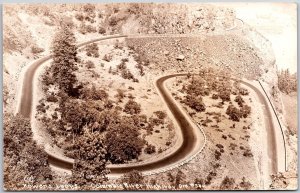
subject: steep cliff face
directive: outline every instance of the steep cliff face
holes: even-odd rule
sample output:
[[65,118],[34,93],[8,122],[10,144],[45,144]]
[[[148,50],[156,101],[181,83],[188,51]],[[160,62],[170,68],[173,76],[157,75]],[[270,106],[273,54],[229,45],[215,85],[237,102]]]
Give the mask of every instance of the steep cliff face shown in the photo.
[[205,32],[219,31],[230,27],[234,25],[235,16],[235,12],[231,9],[220,7],[214,5],[194,4],[180,3],[182,4],[158,3],[153,3],[149,4],[141,3],[136,4],[116,4],[113,6],[109,6],[105,11],[106,18],[103,23],[107,31],[119,32],[128,34],[129,33],[166,34],[164,33],[173,34],[180,34]]
[[277,70],[276,61],[274,53],[272,46],[272,43],[266,38],[252,27],[245,23],[244,22],[244,27],[241,31],[241,35],[246,39],[250,42],[249,43],[256,47],[260,56],[260,57],[263,61],[264,64],[260,66],[262,71],[261,77],[259,77],[271,87],[273,86],[277,86]]

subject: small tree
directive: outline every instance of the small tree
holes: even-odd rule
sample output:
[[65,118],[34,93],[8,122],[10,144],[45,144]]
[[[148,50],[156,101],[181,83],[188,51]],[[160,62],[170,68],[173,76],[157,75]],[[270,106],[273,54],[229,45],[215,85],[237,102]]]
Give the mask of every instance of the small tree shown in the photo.
[[297,92],[297,74],[290,74],[289,69],[285,69],[287,70],[282,70],[277,74],[278,76],[278,86],[279,90],[287,94],[291,93],[292,92]]
[[245,190],[250,190],[252,188],[252,184],[248,181],[247,182],[245,177],[243,177],[242,180],[243,181],[239,183],[241,184],[239,184],[242,189]]
[[144,178],[141,172],[137,171],[138,170],[133,170],[133,171],[126,173],[123,175],[122,180],[123,183],[134,184],[142,184],[144,182]]
[[152,154],[156,152],[156,150],[155,146],[154,146],[150,144],[149,146],[148,144],[144,150],[144,152],[148,154]]
[[121,179],[122,184],[126,184],[124,183],[131,185],[138,185],[138,186],[127,188],[129,187],[123,186],[125,190],[136,190],[140,188],[140,189],[144,189],[146,188],[144,182],[144,178],[141,172],[140,172],[136,170],[133,170],[129,172],[124,174]]
[[109,128],[105,136],[105,144],[107,148],[107,159],[114,163],[124,163],[127,161],[138,158],[141,153],[142,149],[144,145],[144,141],[140,137],[140,133],[136,124],[134,124],[134,120],[130,117],[123,116],[122,118],[115,117],[111,117],[111,119],[115,120],[117,119],[118,121],[114,123],[111,123]]
[[242,107],[244,102],[243,97],[242,99],[241,95],[237,95],[234,101],[237,102],[240,107]]
[[70,184],[76,184],[82,187],[87,187],[87,189],[92,185],[98,184],[107,181],[106,175],[108,174],[108,170],[106,168],[106,151],[104,147],[103,143],[100,139],[101,137],[99,133],[94,133],[93,135],[87,134],[81,136],[76,140],[75,149],[75,154],[77,158],[75,160],[72,171],[72,176],[70,180]]
[[120,89],[117,89],[117,94],[114,96],[119,100],[117,101],[122,102],[123,98],[124,100],[125,94],[124,90]]
[[202,179],[196,178],[194,181],[194,183],[196,187],[196,189],[201,190],[205,189],[204,188],[203,186],[204,184],[204,180]]
[[130,99],[125,105],[124,112],[125,112],[129,114],[139,114],[141,111],[141,105],[134,101],[135,100]]
[[240,118],[240,110],[235,107],[236,106],[230,105],[229,105],[226,111],[226,114],[229,115],[229,119],[233,120],[234,121],[239,122]]
[[107,33],[106,32],[106,29],[104,27],[100,26],[99,25],[98,32],[98,33],[103,34]]
[[234,188],[235,184],[235,180],[232,178],[228,178],[230,177],[226,176],[221,183],[220,188],[220,190],[233,190],[235,187]]
[[89,61],[86,62],[86,68],[88,69],[95,68],[95,66],[94,62],[93,62],[89,60]]
[[86,54],[87,56],[91,56],[97,58],[99,57],[99,48],[97,44],[95,43],[93,43],[86,46]]
[[220,98],[221,98],[223,102],[228,101],[230,101],[230,94],[231,94],[230,90],[224,89],[223,88],[220,92],[219,90],[219,94],[218,94]]
[[167,115],[165,112],[161,111],[155,111],[154,113],[158,118],[163,120],[164,119],[168,116]]
[[243,105],[240,109],[240,115],[245,118],[249,117],[248,116],[251,112],[251,107],[247,105]]
[[[3,171],[4,183],[4,189],[9,190],[27,190],[38,189],[24,186],[25,185],[30,185],[40,187],[37,185],[50,185],[52,178],[52,173],[48,163],[47,155],[42,148],[40,148],[32,138],[32,134],[30,124],[30,120],[26,118],[19,114],[15,116],[11,115],[5,115],[4,122],[4,139],[3,143],[4,165]],[[27,181],[25,180],[29,178],[33,180]]]
[[244,96],[249,94],[249,91],[247,89],[240,87],[238,88],[239,94],[240,94]]
[[202,112],[205,111],[206,107],[203,101],[202,102],[202,97],[198,96],[199,97],[195,97],[192,95],[187,95],[184,101],[184,103],[188,105],[190,107],[198,112]]
[[180,184],[184,181],[186,177],[184,173],[180,170],[179,170],[176,175],[175,182],[175,188],[178,189]]

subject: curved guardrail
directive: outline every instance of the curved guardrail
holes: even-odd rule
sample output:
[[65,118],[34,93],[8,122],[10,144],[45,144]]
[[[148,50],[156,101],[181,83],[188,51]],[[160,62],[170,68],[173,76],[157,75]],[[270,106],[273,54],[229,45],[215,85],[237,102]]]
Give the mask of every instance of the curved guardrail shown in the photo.
[[282,126],[280,122],[279,118],[273,105],[266,91],[263,86],[259,80],[257,80],[259,83],[267,98],[270,105],[271,106],[275,116],[280,127],[283,141],[284,146],[285,162],[285,171],[287,171],[287,156],[286,145],[285,138]]

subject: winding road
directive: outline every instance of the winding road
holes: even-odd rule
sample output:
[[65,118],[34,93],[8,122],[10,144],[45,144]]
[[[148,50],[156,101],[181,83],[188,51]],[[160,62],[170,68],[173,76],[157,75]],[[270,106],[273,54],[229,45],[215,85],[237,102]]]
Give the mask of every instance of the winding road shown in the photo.
[[[153,173],[154,170],[159,171],[159,169],[176,164],[179,164],[199,149],[203,143],[196,143],[204,139],[203,135],[197,126],[191,120],[187,119],[185,112],[177,106],[175,101],[171,95],[166,91],[164,85],[164,81],[170,78],[174,77],[179,75],[169,75],[158,79],[156,82],[156,86],[162,97],[172,114],[176,120],[181,130],[183,141],[180,145],[178,149],[165,157],[158,159],[154,161],[142,164],[136,165],[125,166],[121,165],[116,166],[112,165],[108,168],[111,170],[111,174],[122,174],[126,172],[130,171],[134,169],[144,172]],[[35,62],[28,67],[24,75],[23,82],[21,93],[21,97],[17,112],[27,118],[31,118],[32,104],[34,89],[33,85],[34,83],[34,75],[37,69],[44,63],[52,58],[51,55],[40,59]],[[48,159],[50,164],[57,167],[70,170],[73,166],[73,161],[69,161],[62,159],[59,157],[48,153]],[[126,35],[118,35],[95,39],[78,45],[78,47],[84,46],[91,43],[104,40],[127,37]],[[180,75],[183,76],[184,74]]]
[[[170,154],[160,159],[145,163],[136,165],[132,164],[128,165],[109,165],[108,167],[110,170],[110,174],[114,175],[121,174],[134,170],[138,170],[146,174],[151,174],[160,172],[162,167],[163,168],[171,166],[176,166],[183,162],[189,157],[193,156],[203,145],[204,141],[204,137],[197,125],[196,125],[188,118],[186,113],[176,104],[175,99],[171,95],[166,89],[164,85],[165,81],[171,78],[178,76],[185,76],[188,74],[178,74],[172,75],[164,76],[156,80],[155,84],[162,98],[171,112],[180,128],[183,139],[183,141],[177,149]],[[49,163],[55,166],[66,169],[72,169],[73,165],[73,161],[67,161],[59,158],[51,154],[48,153]]]
[[[185,112],[181,109],[172,96],[167,90],[164,85],[165,81],[176,76],[184,76],[188,73],[184,73],[178,74],[167,75],[159,78],[155,81],[155,85],[160,95],[180,128],[182,136],[182,142],[178,148],[170,154],[163,158],[137,165],[110,165],[111,175],[120,175],[135,169],[149,175],[163,171],[173,166],[177,166],[185,162],[188,158],[192,157],[200,151],[198,150],[203,148],[205,142],[205,138],[204,134]],[[34,75],[37,69],[44,63],[53,57],[50,55],[38,60],[29,66],[24,75],[20,101],[17,112],[28,118],[31,118],[32,105],[34,90],[33,84],[34,82]],[[275,135],[273,130],[274,126],[273,127],[272,113],[269,108],[264,108],[264,113],[266,118],[265,122],[268,129],[268,134],[269,156],[272,161],[272,171],[276,173],[278,169],[277,164],[276,144]],[[69,170],[73,168],[73,162],[64,160],[57,156],[48,153],[48,157],[50,165]],[[242,81],[243,84],[254,90],[257,94],[262,104],[266,104],[266,107],[268,107],[265,97],[257,88],[249,83]],[[102,38],[98,38],[78,45],[78,47],[84,46],[91,43],[104,40],[127,37],[126,35],[117,35]]]

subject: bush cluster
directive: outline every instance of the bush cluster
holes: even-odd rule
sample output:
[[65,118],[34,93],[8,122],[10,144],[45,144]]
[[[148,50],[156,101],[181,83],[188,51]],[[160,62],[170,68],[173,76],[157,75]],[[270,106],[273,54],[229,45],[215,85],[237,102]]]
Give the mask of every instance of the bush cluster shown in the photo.
[[148,154],[152,154],[156,152],[156,150],[155,146],[154,146],[150,144],[149,145],[148,144],[144,150],[144,152]]
[[205,111],[206,107],[203,101],[201,96],[196,97],[193,95],[187,95],[183,101],[183,102],[191,108],[197,111],[197,112],[201,112]]
[[233,105],[229,105],[226,111],[226,114],[229,115],[229,119],[233,120],[234,121],[239,122],[241,118],[247,118],[248,116],[251,112],[251,107],[247,105],[243,105],[240,109],[237,108]]
[[[4,139],[3,143],[4,165],[3,171],[4,181],[4,189],[9,190],[29,190],[23,185],[28,185],[40,187],[38,186],[42,185],[50,185],[52,182],[53,175],[50,168],[47,155],[42,148],[39,147],[33,139],[30,124],[30,120],[26,118],[19,114],[15,115],[6,115],[4,122]],[[32,181],[25,180],[29,177],[31,177]],[[38,189],[37,187],[32,189]]]
[[86,46],[86,55],[89,56],[97,58],[99,57],[99,48],[97,44],[95,43],[93,43]]
[[134,101],[134,100],[131,99],[125,104],[124,111],[125,112],[129,114],[139,114],[141,111],[141,105]]

